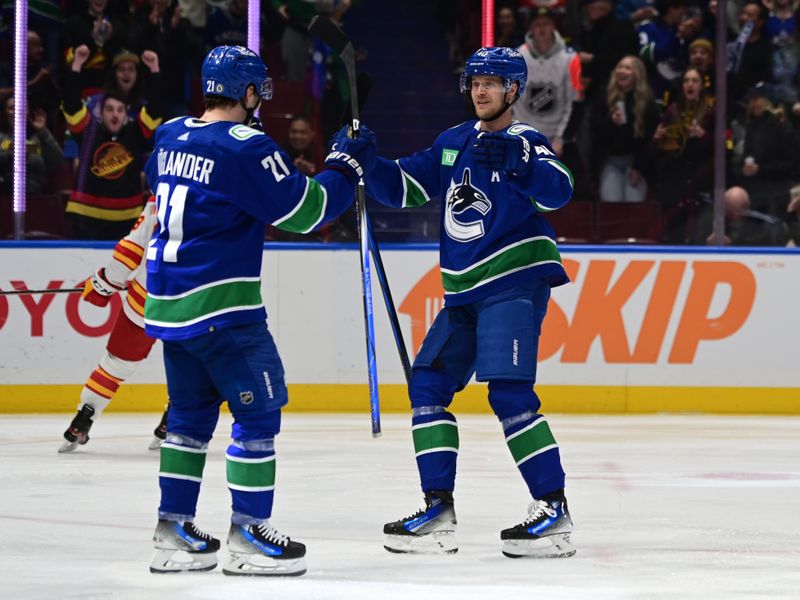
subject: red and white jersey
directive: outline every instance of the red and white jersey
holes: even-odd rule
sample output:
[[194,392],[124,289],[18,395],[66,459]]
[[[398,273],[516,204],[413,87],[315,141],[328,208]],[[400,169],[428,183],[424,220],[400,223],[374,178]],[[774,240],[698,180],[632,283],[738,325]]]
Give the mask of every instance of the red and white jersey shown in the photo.
[[144,252],[157,225],[156,206],[155,197],[151,196],[146,203],[144,208],[129,233],[118,242],[114,250],[113,258],[105,268],[105,274],[110,282],[120,287],[127,287],[127,297],[123,305],[123,309],[127,317],[138,326],[144,328],[144,306],[147,295],[146,284],[146,273],[144,257]]

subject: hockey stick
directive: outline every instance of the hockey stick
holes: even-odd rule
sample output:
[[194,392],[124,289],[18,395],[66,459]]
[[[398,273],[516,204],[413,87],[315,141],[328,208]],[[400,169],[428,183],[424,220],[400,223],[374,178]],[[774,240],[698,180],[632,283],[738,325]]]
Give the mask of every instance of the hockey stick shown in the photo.
[[48,289],[26,290],[0,290],[0,295],[26,295],[45,294],[76,293],[83,292],[84,288],[62,288]]
[[[410,385],[411,365],[394,303],[377,241],[368,212],[365,207],[369,246],[374,262],[375,271],[378,279],[398,352],[407,384]],[[360,72],[357,77],[357,94],[359,111],[362,110],[372,86],[372,80],[366,72]],[[351,119],[351,109],[349,104],[345,110],[341,122],[346,125]]]
[[375,263],[375,269],[380,285],[395,341],[403,369],[407,385],[410,386],[411,380],[411,365],[398,317],[379,249],[370,218],[366,215],[369,244]]
[[[379,437],[381,433],[376,354],[375,349],[374,316],[373,308],[369,254],[364,181],[360,178],[356,190],[356,204],[358,219],[358,231],[362,278],[362,293],[364,312],[370,398],[371,427],[373,437]],[[308,32],[329,46],[339,55],[345,66],[349,82],[351,116],[350,137],[357,138],[359,134],[359,112],[354,50],[352,44],[344,32],[325,16],[318,15],[313,18],[308,27]]]

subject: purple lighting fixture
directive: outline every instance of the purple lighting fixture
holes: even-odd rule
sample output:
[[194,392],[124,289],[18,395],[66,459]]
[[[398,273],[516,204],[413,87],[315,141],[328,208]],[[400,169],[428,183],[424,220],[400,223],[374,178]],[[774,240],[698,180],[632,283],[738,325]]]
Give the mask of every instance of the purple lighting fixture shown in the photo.
[[14,126],[13,183],[14,238],[18,240],[24,239],[26,202],[26,145],[27,123],[27,32],[28,0],[19,0],[15,3],[14,78],[14,95],[15,103]]
[[248,18],[247,41],[247,46],[253,51],[260,56],[260,0],[248,0]]

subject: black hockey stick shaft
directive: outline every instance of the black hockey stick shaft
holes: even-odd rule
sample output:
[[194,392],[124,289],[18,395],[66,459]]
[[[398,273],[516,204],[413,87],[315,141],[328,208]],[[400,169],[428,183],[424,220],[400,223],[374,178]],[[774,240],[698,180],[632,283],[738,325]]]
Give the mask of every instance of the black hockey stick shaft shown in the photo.
[[84,288],[63,288],[45,289],[23,290],[0,290],[0,295],[27,295],[46,294],[77,293],[82,292]]
[[375,263],[375,269],[380,285],[391,326],[407,385],[410,386],[411,380],[411,365],[404,338],[391,292],[385,268],[383,264],[378,244],[374,232],[371,221],[367,214],[367,225],[370,249]]
[[[360,178],[356,187],[356,210],[358,217],[358,232],[362,280],[362,297],[363,301],[370,398],[371,429],[373,437],[381,436],[380,412],[374,327],[374,309],[372,300],[371,277],[366,219],[366,209],[365,188],[363,178]],[[356,139],[359,135],[359,118],[358,93],[354,52],[352,44],[344,32],[328,18],[318,14],[310,21],[308,32],[328,45],[340,56],[347,72],[350,97],[351,120],[350,125],[350,136]]]

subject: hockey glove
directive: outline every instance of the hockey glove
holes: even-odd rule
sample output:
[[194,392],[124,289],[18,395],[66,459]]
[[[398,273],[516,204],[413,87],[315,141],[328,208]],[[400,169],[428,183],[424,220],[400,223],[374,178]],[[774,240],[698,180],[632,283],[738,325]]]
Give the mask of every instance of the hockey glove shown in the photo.
[[248,126],[258,131],[263,132],[264,130],[263,124],[259,117],[253,115],[246,124]]
[[509,172],[515,175],[524,177],[530,172],[532,165],[530,144],[526,138],[518,135],[512,135],[504,132],[492,133],[481,132],[472,146],[472,155],[475,161],[479,166],[488,170],[500,170]]
[[369,129],[362,125],[359,130],[359,136],[356,140],[347,137],[348,126],[344,127],[332,137],[331,152],[325,160],[326,167],[338,170],[355,179],[364,177],[373,167],[376,159],[377,151],[375,134]]
[[103,307],[107,305],[113,295],[125,288],[115,285],[106,278],[105,269],[101,268],[85,281],[82,299],[97,306]]

